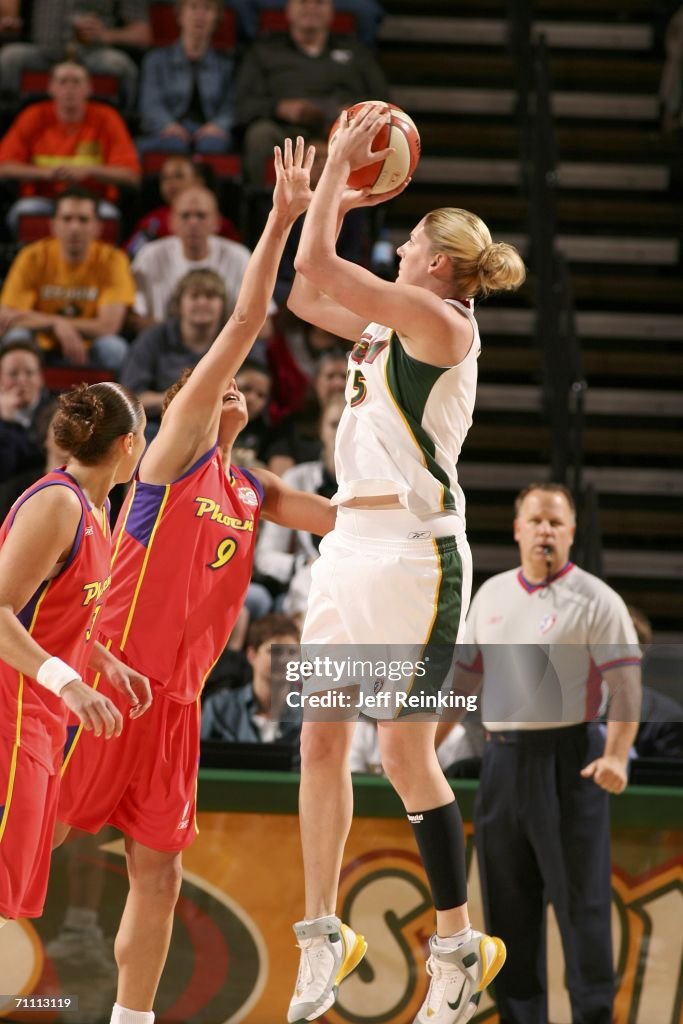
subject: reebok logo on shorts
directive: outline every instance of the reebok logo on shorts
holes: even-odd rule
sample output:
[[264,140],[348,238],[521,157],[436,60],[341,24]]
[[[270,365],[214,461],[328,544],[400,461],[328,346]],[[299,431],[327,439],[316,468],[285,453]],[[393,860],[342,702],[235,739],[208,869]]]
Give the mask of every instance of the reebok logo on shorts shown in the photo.
[[184,807],[178,829],[181,830],[185,829],[189,827],[190,821],[188,815],[189,810],[191,805],[190,802],[187,802]]

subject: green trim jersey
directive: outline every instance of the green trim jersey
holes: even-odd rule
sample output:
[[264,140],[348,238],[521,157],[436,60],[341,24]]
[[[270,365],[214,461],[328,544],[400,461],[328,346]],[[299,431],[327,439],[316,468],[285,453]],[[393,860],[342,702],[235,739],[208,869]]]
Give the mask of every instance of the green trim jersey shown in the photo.
[[473,329],[473,342],[465,358],[455,366],[438,367],[420,361],[407,354],[395,330],[375,323],[369,324],[350,354],[345,397],[347,403],[337,431],[335,461],[338,489],[332,503],[340,504],[350,499],[372,495],[397,494],[402,505],[419,516],[447,511],[460,517],[464,530],[465,500],[458,482],[456,465],[463,442],[471,425],[476,392],[477,362],[481,347],[476,320],[467,305],[457,300],[445,300],[469,319]]

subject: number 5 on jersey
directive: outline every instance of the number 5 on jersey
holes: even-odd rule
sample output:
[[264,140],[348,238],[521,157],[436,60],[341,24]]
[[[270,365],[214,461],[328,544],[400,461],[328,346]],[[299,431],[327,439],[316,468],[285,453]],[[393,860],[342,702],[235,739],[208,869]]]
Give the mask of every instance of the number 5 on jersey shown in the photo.
[[367,393],[366,378],[360,369],[355,369],[352,384],[353,392],[350,399],[350,406],[355,407],[362,403],[366,397]]

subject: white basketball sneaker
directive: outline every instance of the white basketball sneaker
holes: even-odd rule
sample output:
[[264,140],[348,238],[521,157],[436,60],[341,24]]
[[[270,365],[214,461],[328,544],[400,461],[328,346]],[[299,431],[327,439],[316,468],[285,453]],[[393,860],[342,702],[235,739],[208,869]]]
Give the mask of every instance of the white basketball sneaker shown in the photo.
[[502,940],[479,932],[473,932],[473,937],[453,951],[445,951],[435,944],[436,935],[430,939],[430,956],[427,963],[427,971],[432,979],[427,996],[413,1024],[455,1024],[471,1020],[477,1010],[481,993],[495,977],[505,962],[506,950]]
[[296,923],[293,927],[301,952],[299,969],[294,994],[290,1003],[288,1014],[288,1024],[299,1024],[317,1019],[334,1004],[340,982],[350,974],[361,961],[367,949],[367,944],[363,936],[357,934],[333,914],[310,923],[304,921]]

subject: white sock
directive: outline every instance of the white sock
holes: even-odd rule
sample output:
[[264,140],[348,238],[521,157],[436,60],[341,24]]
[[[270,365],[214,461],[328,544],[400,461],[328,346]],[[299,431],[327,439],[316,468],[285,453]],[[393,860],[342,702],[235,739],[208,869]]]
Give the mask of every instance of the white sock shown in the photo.
[[473,930],[469,924],[464,928],[448,937],[442,937],[436,936],[435,945],[444,952],[451,952],[463,945],[472,938]]
[[66,912],[63,926],[65,929],[84,930],[90,930],[97,927],[97,912],[95,909],[76,907],[69,907]]
[[154,1024],[155,1016],[153,1012],[135,1011],[121,1006],[115,1002],[112,1012],[110,1024]]
[[2,928],[7,922],[8,924],[8,919],[1,916],[0,917],[0,928]]

